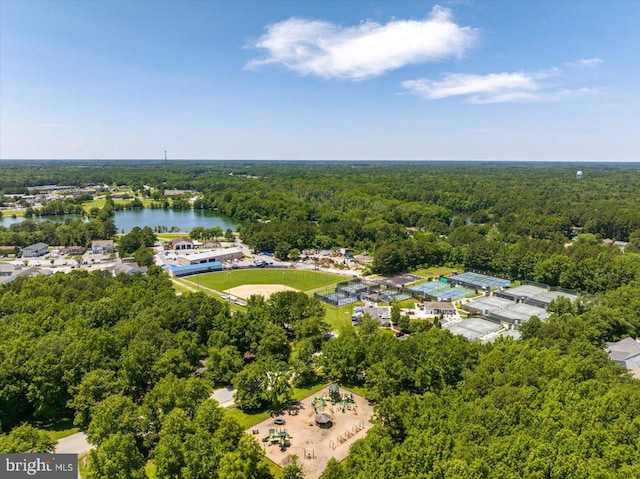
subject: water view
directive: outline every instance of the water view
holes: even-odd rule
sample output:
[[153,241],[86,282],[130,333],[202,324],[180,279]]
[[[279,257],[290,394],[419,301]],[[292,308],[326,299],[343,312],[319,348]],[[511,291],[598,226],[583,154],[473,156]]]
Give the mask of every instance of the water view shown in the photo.
[[[235,231],[238,222],[227,216],[213,211],[197,210],[142,209],[137,210],[115,211],[114,219],[118,232],[129,232],[133,227],[138,226],[142,227],[147,226],[153,228],[160,225],[170,228],[176,226],[182,231],[189,231],[198,225],[207,228],[218,226],[225,230],[229,228]],[[77,219],[82,217],[75,215],[59,215],[55,216],[32,217],[33,221],[48,221],[63,222],[67,219]],[[20,217],[16,218],[4,217],[0,219],[0,226],[6,226],[23,221],[28,218]]]

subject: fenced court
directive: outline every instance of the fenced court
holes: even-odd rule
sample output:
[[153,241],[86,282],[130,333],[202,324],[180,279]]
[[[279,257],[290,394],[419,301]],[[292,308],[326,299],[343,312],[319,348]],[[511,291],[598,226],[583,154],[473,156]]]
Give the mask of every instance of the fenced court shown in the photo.
[[485,290],[493,290],[502,287],[508,287],[512,284],[510,280],[482,274],[474,272],[467,272],[456,275],[447,278],[447,281],[452,284],[456,284],[474,289]]
[[454,289],[450,284],[436,281],[428,281],[430,282],[419,283],[410,287],[407,291],[417,296],[423,297],[427,297],[433,300],[440,301],[454,301],[475,295],[475,291],[468,289],[459,287]]
[[460,299],[469,297],[475,295],[474,291],[463,288],[451,288],[451,289],[439,292],[435,298],[439,301],[456,301]]
[[353,279],[353,280],[341,282],[334,286],[324,288],[314,293],[314,297],[330,305],[337,307],[354,303],[360,300],[361,296],[366,295],[370,290],[370,286],[357,279]]
[[386,290],[379,293],[382,298],[387,302],[402,301],[406,299],[410,299],[411,295],[401,292],[399,293],[392,290]]

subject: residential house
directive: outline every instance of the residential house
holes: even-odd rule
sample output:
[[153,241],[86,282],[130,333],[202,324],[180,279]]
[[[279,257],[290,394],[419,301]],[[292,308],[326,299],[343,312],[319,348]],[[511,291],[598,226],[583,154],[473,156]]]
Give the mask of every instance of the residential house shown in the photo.
[[186,238],[181,236],[181,237],[174,238],[171,242],[173,250],[189,250],[194,249],[194,242],[190,238]]
[[94,254],[110,254],[114,253],[114,244],[113,240],[96,240],[92,241],[91,248],[91,252]]
[[610,357],[613,361],[631,371],[640,369],[640,343],[636,340],[630,337],[628,337],[617,342],[608,342],[606,350]]
[[29,246],[22,249],[22,256],[26,258],[31,257],[38,257],[43,256],[47,254],[49,245],[45,243],[40,242]]
[[0,277],[8,277],[13,275],[15,270],[16,269],[14,265],[9,263],[0,263]]

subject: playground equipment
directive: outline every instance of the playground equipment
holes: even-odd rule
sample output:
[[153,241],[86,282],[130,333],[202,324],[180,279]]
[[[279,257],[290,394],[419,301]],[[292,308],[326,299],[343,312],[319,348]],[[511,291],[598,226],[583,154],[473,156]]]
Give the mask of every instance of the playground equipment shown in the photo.
[[329,385],[329,393],[318,397],[314,397],[310,403],[316,414],[325,410],[327,404],[331,404],[330,409],[332,413],[335,412],[334,407],[338,407],[344,414],[348,410],[353,410],[354,414],[357,414],[357,406],[353,394],[345,392],[344,394],[340,394],[340,388],[336,385]]
[[343,443],[347,441],[352,437],[365,428],[364,420],[360,420],[355,426],[353,426],[349,429],[345,430],[343,434],[338,434],[335,441],[331,440],[329,442],[330,449],[334,449]]
[[268,445],[276,444],[280,444],[280,450],[283,451],[290,446],[290,441],[292,438],[285,429],[281,429],[277,430],[272,428],[273,429],[269,429],[269,433],[266,437],[262,438],[262,443],[268,443]]
[[313,448],[304,448],[304,458],[307,459],[315,459],[315,452]]

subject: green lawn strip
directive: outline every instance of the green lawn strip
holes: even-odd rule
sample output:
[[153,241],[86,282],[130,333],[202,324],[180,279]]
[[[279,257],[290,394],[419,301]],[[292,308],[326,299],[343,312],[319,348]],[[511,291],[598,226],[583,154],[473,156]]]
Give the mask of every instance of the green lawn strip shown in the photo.
[[[192,283],[183,279],[175,278],[171,278],[171,280],[177,293],[180,292],[183,294],[186,292],[202,292],[219,300],[223,302],[227,302],[227,300],[222,299],[221,294],[217,294],[213,291],[205,288],[198,288],[197,284]],[[245,310],[245,308],[234,303],[229,302],[229,307],[232,312]]]
[[226,408],[224,412],[237,421],[243,429],[247,429],[253,426],[270,417],[270,414],[268,410],[247,412],[241,410],[234,406],[235,407]]
[[[82,203],[82,207],[88,212],[91,208],[95,208],[102,209],[106,203],[106,199],[100,198],[101,199],[96,199]],[[114,204],[127,204],[135,200],[132,193],[130,199],[113,198]],[[142,198],[138,197],[144,206],[145,208],[149,208],[154,200],[146,198]]]
[[274,478],[275,479],[282,479],[283,475],[283,469],[275,463],[271,461],[266,455],[264,456],[269,467],[269,469]]
[[187,232],[177,232],[173,233],[158,233],[156,238],[160,241],[164,241],[169,242],[174,239],[180,237],[189,237],[189,233]]
[[10,218],[14,215],[17,217],[24,217],[24,215],[25,209],[10,209],[8,210],[3,210],[1,211],[2,215],[1,218]]
[[[224,409],[225,412],[236,420],[240,424],[243,429],[247,429],[270,417],[270,412],[267,410],[251,411],[245,412],[234,406],[234,407]],[[308,388],[293,388],[292,399],[299,401],[319,391],[328,385],[325,383],[320,383]]]
[[54,441],[58,441],[60,439],[80,432],[80,428],[73,426],[73,419],[63,419],[54,423],[52,423],[43,425],[37,424],[35,426],[47,432]]
[[188,286],[176,280],[172,279],[173,286],[176,293],[183,294],[187,292],[195,292],[198,290],[197,289],[190,286],[191,285]]
[[436,278],[442,275],[443,276],[451,275],[455,271],[460,272],[464,270],[460,267],[458,268],[444,267],[432,267],[425,269],[418,269],[412,272],[413,274],[427,278]]
[[408,299],[404,300],[394,303],[400,308],[403,309],[412,309],[415,307],[415,303],[420,301],[413,298]]
[[316,289],[325,286],[330,286],[346,280],[344,276],[326,273],[288,269],[250,269],[246,270],[237,270],[215,273],[210,273],[199,275],[200,284],[218,291],[226,291],[227,289],[249,284],[283,284],[299,291],[307,291]]
[[357,385],[345,384],[339,384],[339,385],[341,389],[345,389],[349,391],[359,395],[366,398],[368,393],[368,391],[365,387]]
[[313,386],[306,388],[294,388],[292,396],[294,400],[298,401],[302,400],[308,396],[316,393],[328,385],[328,383],[320,383]]
[[323,303],[326,311],[325,320],[330,325],[330,330],[339,332],[345,328],[351,327],[351,319],[353,312],[353,308],[358,305],[363,303],[356,303],[338,307],[334,307]]

